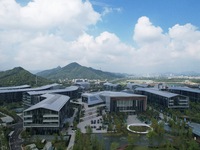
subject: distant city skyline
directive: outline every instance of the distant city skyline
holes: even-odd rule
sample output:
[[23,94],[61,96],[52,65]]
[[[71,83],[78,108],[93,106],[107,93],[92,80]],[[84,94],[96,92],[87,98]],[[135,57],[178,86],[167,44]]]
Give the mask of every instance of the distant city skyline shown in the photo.
[[200,13],[199,9],[200,1],[196,0],[170,0],[155,0],[153,1],[145,0],[53,0],[0,0],[0,70],[7,70],[15,67],[20,66],[28,70],[42,70],[51,69],[59,66],[63,67],[73,62],[77,62],[81,65],[105,71],[127,73],[131,74],[148,73],[156,73],[173,72],[178,73],[188,71],[192,71],[199,72],[200,62],[200,23],[199,19]]

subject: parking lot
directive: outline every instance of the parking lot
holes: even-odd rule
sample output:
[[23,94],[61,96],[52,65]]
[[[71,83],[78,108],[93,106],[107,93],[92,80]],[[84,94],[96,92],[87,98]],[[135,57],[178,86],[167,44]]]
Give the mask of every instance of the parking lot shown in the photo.
[[98,106],[90,107],[89,108],[85,102],[84,106],[83,111],[84,109],[84,117],[80,118],[82,121],[78,124],[78,128],[80,128],[83,133],[86,133],[86,127],[89,126],[92,128],[92,132],[95,133],[106,133],[107,131],[107,129],[103,129],[102,126],[103,126],[102,122],[103,122],[102,116],[98,116],[97,109],[97,107],[100,107]]

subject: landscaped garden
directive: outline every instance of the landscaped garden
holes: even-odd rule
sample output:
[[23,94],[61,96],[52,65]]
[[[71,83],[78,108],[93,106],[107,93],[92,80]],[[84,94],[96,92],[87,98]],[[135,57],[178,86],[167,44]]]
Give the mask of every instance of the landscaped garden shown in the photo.
[[146,125],[144,125],[140,124],[142,125],[138,124],[140,125],[134,124],[133,125],[129,125],[129,129],[134,132],[139,133],[145,133],[151,130],[151,128],[150,127]]

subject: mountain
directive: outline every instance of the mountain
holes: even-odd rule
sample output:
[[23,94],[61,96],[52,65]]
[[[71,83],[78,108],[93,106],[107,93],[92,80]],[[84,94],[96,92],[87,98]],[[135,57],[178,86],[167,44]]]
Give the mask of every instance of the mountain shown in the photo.
[[36,75],[31,74],[31,73],[21,67],[17,67],[10,70],[4,71],[2,71],[0,73],[0,86],[15,86],[27,84],[32,86],[39,86],[47,84],[51,83],[50,82],[50,81],[46,79],[41,77],[37,77],[37,85],[36,84]]
[[52,80],[63,79],[74,79],[78,78],[95,79],[106,79],[111,80],[109,79],[121,78],[125,76],[121,74],[119,74],[113,73],[101,71],[102,70],[97,70],[90,67],[81,66],[81,65],[75,62],[72,63],[64,67],[63,68],[59,67],[53,69],[47,70],[37,73],[38,76],[44,77],[48,79],[54,79]]

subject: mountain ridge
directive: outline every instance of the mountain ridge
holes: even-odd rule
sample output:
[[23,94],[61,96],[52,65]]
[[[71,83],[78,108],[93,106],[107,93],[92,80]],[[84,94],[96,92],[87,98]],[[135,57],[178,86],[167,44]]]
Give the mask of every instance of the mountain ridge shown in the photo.
[[39,86],[51,83],[52,82],[46,79],[41,77],[37,77],[37,85],[36,82],[36,75],[34,75],[28,71],[21,67],[16,67],[14,68],[9,70],[3,71],[0,72],[0,86],[16,86],[23,85],[27,84],[33,86]]
[[79,78],[96,79],[108,79],[108,80],[116,78],[121,78],[125,76],[121,74],[119,74],[108,72],[103,71],[95,69],[91,67],[86,67],[79,64],[75,62],[73,62],[63,67],[61,67],[57,69],[55,68],[42,71],[37,73],[37,75],[45,78],[53,80],[60,79],[74,79]]

